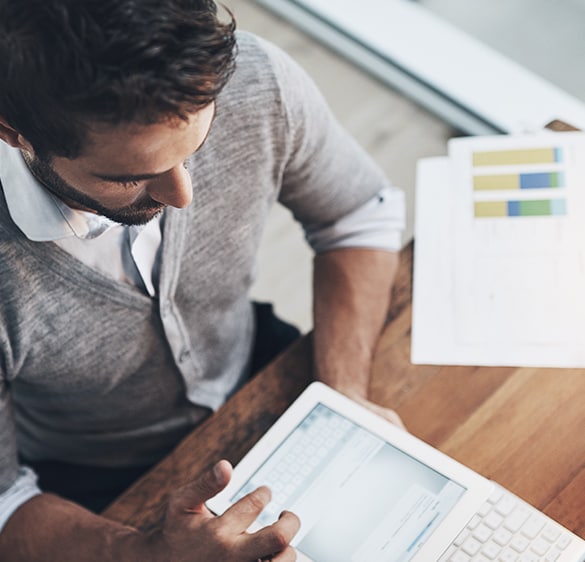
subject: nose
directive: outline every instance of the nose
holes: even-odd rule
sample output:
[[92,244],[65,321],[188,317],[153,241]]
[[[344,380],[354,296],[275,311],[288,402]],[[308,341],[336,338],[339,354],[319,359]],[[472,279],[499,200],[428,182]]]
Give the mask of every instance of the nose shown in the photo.
[[178,208],[183,208],[189,205],[192,201],[193,191],[192,182],[189,173],[182,164],[180,164],[149,183],[146,189],[149,196],[156,201],[162,204]]

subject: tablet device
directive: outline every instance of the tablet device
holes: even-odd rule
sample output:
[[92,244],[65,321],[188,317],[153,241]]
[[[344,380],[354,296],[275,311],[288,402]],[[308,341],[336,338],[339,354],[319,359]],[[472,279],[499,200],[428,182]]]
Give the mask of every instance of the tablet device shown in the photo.
[[258,486],[266,485],[272,490],[272,500],[251,527],[251,531],[273,523],[284,509],[292,511],[301,519],[301,528],[292,543],[302,561],[326,562],[355,561],[397,562],[438,560],[472,517],[486,501],[494,487],[493,483],[432,447],[321,383],[311,384],[239,463],[227,488],[206,504],[214,513],[222,513],[232,504]]

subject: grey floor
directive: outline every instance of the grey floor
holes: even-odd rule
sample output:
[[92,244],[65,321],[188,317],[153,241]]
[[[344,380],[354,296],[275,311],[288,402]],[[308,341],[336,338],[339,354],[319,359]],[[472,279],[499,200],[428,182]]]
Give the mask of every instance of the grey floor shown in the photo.
[[[224,0],[224,4],[234,13],[239,28],[251,31],[279,45],[301,64],[315,80],[342,124],[365,148],[384,170],[393,183],[405,190],[408,206],[408,226],[404,241],[411,239],[413,228],[413,204],[416,160],[426,156],[446,154],[446,142],[453,132],[449,126],[420,108],[406,98],[380,83],[305,35],[286,22],[276,17],[250,0]],[[257,281],[252,292],[253,297],[274,302],[278,313],[283,317],[295,323],[305,332],[311,328],[311,288],[312,256],[303,239],[302,233],[285,209],[275,208],[264,238],[259,257]]]

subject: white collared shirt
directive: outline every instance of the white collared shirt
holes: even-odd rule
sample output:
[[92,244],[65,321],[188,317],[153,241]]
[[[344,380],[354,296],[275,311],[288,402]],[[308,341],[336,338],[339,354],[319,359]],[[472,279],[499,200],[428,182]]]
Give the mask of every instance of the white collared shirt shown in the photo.
[[105,275],[141,288],[151,296],[157,295],[153,278],[157,271],[157,256],[161,241],[161,227],[159,217],[143,226],[123,226],[97,214],[71,208],[43,187],[32,175],[19,150],[0,142],[0,176],[9,212],[14,222],[29,240],[40,242],[52,241],[82,262]]

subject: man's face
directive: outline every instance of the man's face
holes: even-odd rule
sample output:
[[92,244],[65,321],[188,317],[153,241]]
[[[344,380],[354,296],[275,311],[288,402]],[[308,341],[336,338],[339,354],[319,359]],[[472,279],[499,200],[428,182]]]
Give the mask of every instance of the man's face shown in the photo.
[[32,172],[49,190],[73,208],[95,212],[123,224],[144,224],[158,214],[167,206],[183,208],[192,201],[192,183],[184,164],[185,160],[203,144],[210,129],[214,114],[214,104],[210,105],[191,115],[187,122],[178,120],[149,125],[127,124],[108,127],[102,126],[90,129],[87,145],[82,155],[74,159],[55,157],[48,163],[41,161],[33,155],[25,157]]

